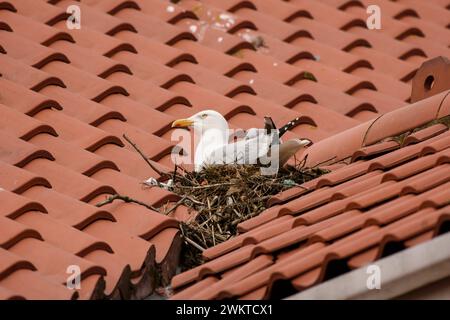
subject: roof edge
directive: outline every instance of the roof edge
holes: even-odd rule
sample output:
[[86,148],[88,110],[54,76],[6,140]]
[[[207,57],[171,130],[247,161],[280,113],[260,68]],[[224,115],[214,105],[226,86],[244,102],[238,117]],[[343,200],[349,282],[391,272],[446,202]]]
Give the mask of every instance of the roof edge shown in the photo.
[[360,268],[311,288],[291,296],[285,299],[292,300],[308,300],[323,299],[327,300],[334,299],[340,300],[349,299],[391,299],[439,280],[450,276],[450,248],[447,243],[450,243],[450,233],[448,233],[437,237],[424,243],[382,259],[371,264],[379,267],[381,283],[381,288],[369,290],[367,286],[368,279],[371,275],[368,270],[369,265]]

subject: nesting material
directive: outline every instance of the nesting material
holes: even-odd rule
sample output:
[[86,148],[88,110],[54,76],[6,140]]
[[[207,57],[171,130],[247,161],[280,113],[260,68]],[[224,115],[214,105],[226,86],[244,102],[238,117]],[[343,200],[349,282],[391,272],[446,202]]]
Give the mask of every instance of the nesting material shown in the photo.
[[301,164],[280,169],[276,175],[262,175],[259,167],[254,165],[242,165],[233,164],[229,165],[211,165],[198,172],[186,172],[182,175],[178,174],[173,174],[173,184],[170,190],[181,196],[183,200],[183,204],[193,209],[197,212],[189,221],[181,223],[180,227],[186,244],[182,256],[182,268],[186,270],[203,263],[202,251],[225,241],[238,234],[237,228],[238,224],[257,215],[267,208],[267,200],[274,195],[287,189],[298,186],[327,172],[319,168],[304,168]]

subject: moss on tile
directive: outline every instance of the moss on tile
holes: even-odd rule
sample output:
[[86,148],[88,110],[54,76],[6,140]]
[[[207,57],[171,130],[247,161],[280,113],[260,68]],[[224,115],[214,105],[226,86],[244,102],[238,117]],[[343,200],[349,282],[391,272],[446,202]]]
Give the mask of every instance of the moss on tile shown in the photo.
[[317,79],[316,78],[311,72],[305,71],[302,76],[303,76],[303,79],[306,79],[312,81],[317,82]]
[[411,130],[407,131],[395,136],[391,137],[391,139],[395,141],[401,146],[402,146],[406,138],[410,135],[421,130],[425,129],[434,125],[441,124],[442,124],[450,128],[450,115],[437,119],[435,119],[426,123],[425,124]]
[[238,50],[232,54],[232,56],[242,59],[244,58],[244,51],[242,50]]
[[428,127],[438,124],[443,124],[449,128],[450,128],[450,115],[437,119],[433,120],[421,126],[414,129],[413,132],[419,131]]
[[402,146],[406,138],[410,133],[409,131],[408,131],[393,137],[391,139],[398,143],[401,147]]

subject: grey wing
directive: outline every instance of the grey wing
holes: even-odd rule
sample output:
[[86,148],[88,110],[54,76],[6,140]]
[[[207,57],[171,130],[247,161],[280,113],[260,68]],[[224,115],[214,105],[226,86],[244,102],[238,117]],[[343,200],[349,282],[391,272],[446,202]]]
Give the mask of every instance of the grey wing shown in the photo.
[[246,131],[246,134],[244,138],[248,140],[254,138],[258,136],[258,134],[259,130],[256,128],[251,128]]
[[260,134],[253,138],[241,140],[234,143],[227,144],[212,151],[210,155],[206,159],[205,163],[210,164],[229,164],[233,163],[242,164],[256,164],[258,159],[263,156],[267,155],[270,147],[271,139],[271,135]]

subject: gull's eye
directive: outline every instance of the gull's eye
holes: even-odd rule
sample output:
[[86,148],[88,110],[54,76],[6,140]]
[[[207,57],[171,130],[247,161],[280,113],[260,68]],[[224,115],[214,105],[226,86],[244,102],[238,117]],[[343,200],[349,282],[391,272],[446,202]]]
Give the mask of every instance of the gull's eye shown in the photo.
[[207,117],[207,114],[205,113],[200,116],[203,120],[204,119]]

